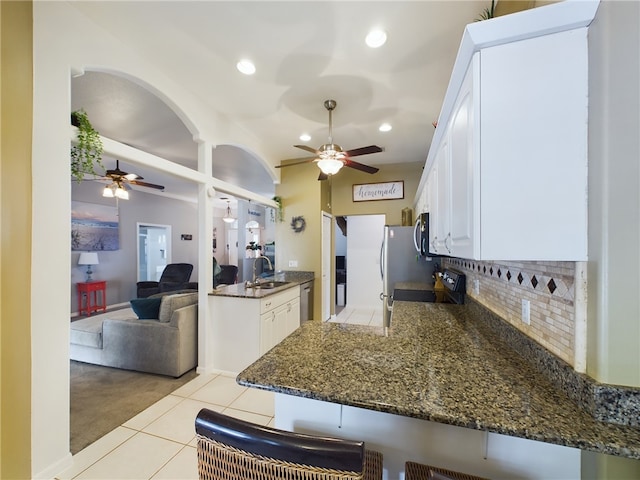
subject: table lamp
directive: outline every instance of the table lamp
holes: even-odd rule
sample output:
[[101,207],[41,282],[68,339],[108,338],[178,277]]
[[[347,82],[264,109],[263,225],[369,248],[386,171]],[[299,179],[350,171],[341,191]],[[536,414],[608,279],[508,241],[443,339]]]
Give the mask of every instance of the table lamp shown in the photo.
[[93,273],[91,269],[91,265],[98,265],[99,261],[98,256],[96,252],[81,252],[78,262],[78,265],[87,265],[86,278],[86,282],[90,282],[92,279],[91,275]]

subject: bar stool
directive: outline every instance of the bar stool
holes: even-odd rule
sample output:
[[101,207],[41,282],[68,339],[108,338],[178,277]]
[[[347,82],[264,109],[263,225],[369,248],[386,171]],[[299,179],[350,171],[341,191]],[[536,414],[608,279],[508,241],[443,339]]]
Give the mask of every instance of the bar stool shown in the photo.
[[485,478],[432,466],[413,462],[405,462],[405,480],[489,480]]
[[203,408],[196,417],[195,426],[197,438],[198,471],[200,480],[240,479],[253,480],[276,480],[280,479],[301,480],[322,480],[333,479],[356,480],[382,480],[382,453],[363,448],[365,442],[307,435],[279,430],[254,424]]

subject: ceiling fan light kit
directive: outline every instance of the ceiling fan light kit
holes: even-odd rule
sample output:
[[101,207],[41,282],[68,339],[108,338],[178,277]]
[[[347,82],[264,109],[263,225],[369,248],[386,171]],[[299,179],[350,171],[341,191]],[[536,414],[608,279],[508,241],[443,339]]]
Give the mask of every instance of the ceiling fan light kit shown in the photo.
[[110,185],[105,186],[102,196],[110,198],[116,198],[125,200],[129,200],[129,193],[123,185],[114,183]]
[[324,101],[324,107],[329,111],[329,134],[328,143],[321,146],[317,149],[304,145],[295,145],[293,146],[317,155],[317,157],[311,157],[292,163],[277,166],[276,168],[281,168],[305,163],[316,162],[322,173],[317,180],[325,180],[331,175],[336,174],[344,166],[372,174],[378,172],[378,168],[362,164],[351,160],[350,157],[380,152],[384,151],[380,146],[373,145],[345,151],[338,145],[333,143],[332,130],[332,111],[337,107],[337,101],[329,99]]
[[124,172],[119,167],[119,160],[116,160],[116,168],[111,170],[106,170],[104,178],[111,180],[110,184],[103,189],[102,197],[115,198],[126,200],[130,199],[128,192],[131,188],[129,184],[161,190],[164,190],[164,186],[140,181],[144,178],[136,174]]
[[322,172],[326,175],[333,175],[337,173],[341,169],[344,164],[341,160],[331,158],[321,159],[316,163]]

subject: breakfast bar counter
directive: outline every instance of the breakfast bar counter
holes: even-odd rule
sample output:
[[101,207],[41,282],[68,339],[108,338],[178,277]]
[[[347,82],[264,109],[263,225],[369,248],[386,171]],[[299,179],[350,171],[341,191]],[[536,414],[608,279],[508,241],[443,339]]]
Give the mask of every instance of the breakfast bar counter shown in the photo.
[[469,306],[395,301],[391,327],[386,331],[382,328],[334,323],[308,322],[238,375],[237,383],[287,395],[418,419],[612,455],[640,459],[640,428],[599,422],[500,339],[469,314]]

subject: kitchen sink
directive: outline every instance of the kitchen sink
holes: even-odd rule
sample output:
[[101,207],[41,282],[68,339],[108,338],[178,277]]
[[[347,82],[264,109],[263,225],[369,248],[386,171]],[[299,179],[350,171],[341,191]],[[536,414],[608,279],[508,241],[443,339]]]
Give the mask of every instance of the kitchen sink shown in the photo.
[[254,288],[265,289],[271,289],[279,287],[290,284],[292,282],[280,281],[267,281],[265,282],[261,282],[257,285],[254,286]]

